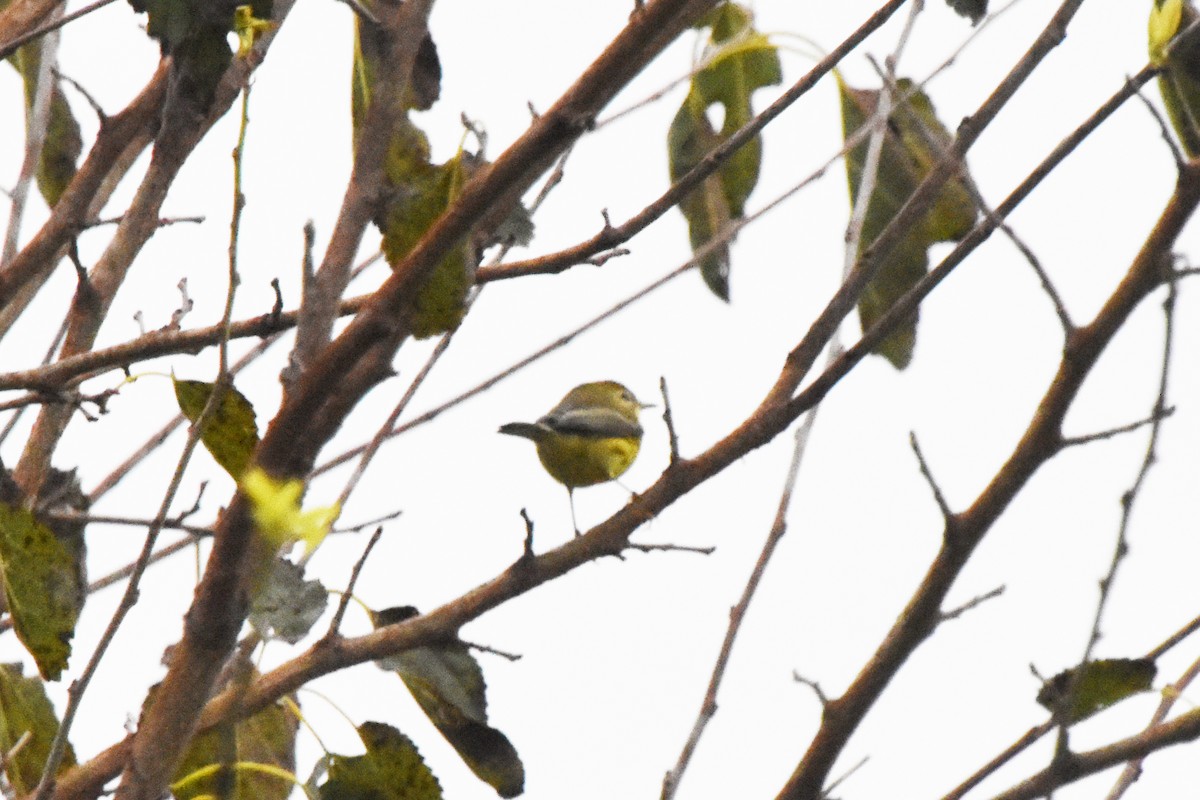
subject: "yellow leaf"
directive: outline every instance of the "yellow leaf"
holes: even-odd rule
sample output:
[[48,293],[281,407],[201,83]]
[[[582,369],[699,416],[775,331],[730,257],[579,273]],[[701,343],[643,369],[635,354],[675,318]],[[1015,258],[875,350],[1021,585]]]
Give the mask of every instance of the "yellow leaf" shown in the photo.
[[257,40],[265,33],[273,27],[274,23],[254,16],[253,7],[249,5],[243,5],[235,8],[234,15],[234,30],[238,38],[238,43],[237,57],[244,57],[249,54]]
[[300,540],[306,544],[306,553],[311,553],[321,542],[340,513],[339,504],[301,511],[300,499],[304,491],[304,482],[298,479],[276,480],[256,467],[246,472],[239,484],[241,490],[250,502],[252,517],[260,533],[280,549]]

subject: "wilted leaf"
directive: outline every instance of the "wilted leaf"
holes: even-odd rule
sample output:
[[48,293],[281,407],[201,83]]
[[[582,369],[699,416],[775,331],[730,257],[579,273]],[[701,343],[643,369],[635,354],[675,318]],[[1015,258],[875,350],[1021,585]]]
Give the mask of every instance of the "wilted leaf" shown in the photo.
[[[237,481],[241,478],[259,441],[254,408],[247,398],[230,385],[226,385],[218,400],[217,407],[208,418],[201,433],[201,441],[217,462]],[[214,384],[198,381],[172,379],[178,404],[183,414],[193,423],[198,420],[213,391]]]
[[277,558],[264,585],[258,588],[252,599],[249,620],[254,627],[265,639],[279,638],[293,645],[308,633],[324,611],[328,602],[328,593],[319,580],[304,580],[302,568],[285,559]]
[[[190,800],[194,798],[217,797],[227,800],[286,800],[292,793],[295,784],[281,776],[266,774],[262,771],[233,767],[240,762],[269,766],[288,773],[294,773],[296,734],[299,722],[296,715],[280,704],[274,704],[233,725],[214,729],[199,735],[194,739],[175,774],[172,793],[177,800]],[[212,766],[223,767],[215,771],[204,769]]]
[[[355,28],[351,102],[353,130],[357,132],[374,93],[375,79],[386,43],[382,33],[375,25],[364,25],[356,16]],[[403,101],[404,107],[416,110],[429,110],[440,95],[441,67],[436,45],[427,32],[417,52],[413,68],[413,73]]]
[[162,55],[171,56],[173,97],[187,101],[199,110],[205,110],[210,104],[218,81],[231,62],[233,54],[226,35],[233,31],[236,7],[249,4],[254,19],[266,20],[271,17],[271,0],[257,0],[247,3],[243,0],[133,0],[129,1],[134,10],[148,14],[147,33],[159,42]]
[[[493,787],[501,797],[510,798],[521,794],[524,787],[524,769],[518,753],[504,734],[487,724],[486,687],[481,668],[464,644],[457,642],[438,646],[420,647],[407,650],[377,662],[381,668],[396,671],[426,714],[476,776]],[[374,615],[376,626],[398,622],[417,613],[415,609],[406,607],[402,609],[389,609]]]
[[[80,128],[60,87],[60,82],[55,78],[52,84],[46,134],[36,173],[36,178],[39,190],[48,206],[53,207],[75,174],[77,162],[82,150],[82,142]],[[27,118],[33,103],[40,62],[40,44],[34,43],[21,48],[7,60],[22,74]]]
[[976,24],[987,14],[988,6],[987,0],[947,0],[947,5],[960,15],[967,17],[971,20],[972,24]]
[[[870,200],[862,232],[859,253],[868,248],[914,192],[952,139],[938,120],[928,97],[922,92],[913,93],[911,80],[898,80],[899,95],[909,99],[893,111],[885,134],[874,191]],[[958,240],[970,231],[979,212],[963,180],[952,177],[941,189],[932,208],[921,222],[913,227],[882,264],[859,300],[860,323],[864,332],[927,273],[928,264],[927,249],[936,242]],[[844,134],[848,138],[867,122],[878,103],[879,91],[850,88],[839,78]],[[917,312],[878,345],[875,352],[887,358],[898,370],[910,363],[916,339]],[[869,143],[865,140],[847,154],[846,163],[852,205],[856,200]]]
[[1065,714],[1068,724],[1078,722],[1134,694],[1149,690],[1156,674],[1156,663],[1147,659],[1100,659],[1057,674],[1044,684],[1037,697],[1037,702],[1053,713],[1066,703]]
[[306,542],[306,552],[311,553],[323,540],[333,522],[340,513],[340,505],[318,507],[307,511],[301,511],[300,500],[304,490],[304,482],[297,479],[278,481],[258,468],[248,470],[239,483],[239,487],[251,504],[251,514],[259,532],[279,549],[299,541]]
[[244,57],[249,54],[258,40],[267,32],[273,28],[274,24],[269,21],[254,16],[253,9],[251,5],[238,5],[234,13],[234,31],[238,38],[237,57]]
[[57,680],[66,666],[71,652],[70,645],[82,600],[79,583],[80,569],[70,549],[29,511],[6,503],[0,503],[0,570],[3,574],[5,592],[15,632],[35,660],[42,676],[48,680]]
[[[24,734],[29,733],[30,737],[17,754],[5,764],[4,771],[9,783],[18,795],[26,795],[34,789],[39,781],[51,744],[59,729],[59,721],[47,696],[41,679],[23,677],[20,664],[0,664],[0,752],[9,753]],[[73,749],[68,745],[65,756],[58,770],[59,775],[76,764]]]
[[1188,156],[1200,155],[1200,30],[1188,30],[1200,16],[1190,0],[1154,0],[1149,19],[1149,52],[1152,63],[1161,67],[1158,82],[1168,116],[1184,150]]
[[441,800],[442,790],[437,780],[421,758],[414,744],[408,738],[391,726],[376,722],[365,722],[357,728],[367,752],[359,756],[334,756],[330,759],[327,781],[319,787],[320,800]]
[[[765,36],[754,30],[751,11],[729,1],[706,14],[699,27],[710,27],[710,42],[703,59],[707,65],[695,74],[690,90],[668,131],[668,155],[671,181],[677,181],[754,116],[751,98],[754,90],[781,82],[782,74],[777,50]],[[743,217],[745,202],[757,183],[761,159],[761,138],[756,136],[732,154],[722,166],[679,204],[688,223],[690,242],[694,252],[725,233],[729,223]],[[725,242],[700,261],[700,271],[710,289],[722,299],[729,300],[729,250]],[[714,104],[722,105],[724,113],[721,131],[714,131],[706,112]]]

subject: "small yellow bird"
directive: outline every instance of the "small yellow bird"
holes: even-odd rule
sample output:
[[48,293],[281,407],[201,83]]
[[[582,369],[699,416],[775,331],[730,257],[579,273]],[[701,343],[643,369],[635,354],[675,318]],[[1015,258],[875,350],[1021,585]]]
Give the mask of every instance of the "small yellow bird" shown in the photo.
[[499,427],[500,433],[526,438],[535,442],[540,461],[552,478],[565,485],[568,491],[575,533],[579,535],[573,503],[574,488],[598,484],[616,479],[630,467],[639,452],[643,431],[638,421],[639,411],[652,405],[642,403],[622,384],[610,380],[581,384],[571,390],[553,409],[535,423],[513,422]]

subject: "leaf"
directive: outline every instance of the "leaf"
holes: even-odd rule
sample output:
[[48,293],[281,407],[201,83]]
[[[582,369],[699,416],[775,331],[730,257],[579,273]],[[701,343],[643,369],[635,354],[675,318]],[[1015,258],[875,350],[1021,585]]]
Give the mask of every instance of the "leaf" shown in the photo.
[[[297,716],[284,705],[276,703],[235,724],[218,728],[196,735],[176,772],[171,790],[176,800],[190,800],[207,797],[219,797],[225,800],[287,800],[294,788],[294,784],[280,775],[246,768],[247,764],[266,765],[284,773],[292,773],[295,768],[296,735],[299,723]],[[223,767],[217,770],[205,769],[213,766]]]
[[[700,96],[690,92],[683,105],[673,120],[668,133],[671,179],[675,181],[701,161],[704,155],[720,143],[704,112],[696,108],[704,103]],[[724,231],[731,221],[732,215],[719,171],[709,176],[680,202],[679,207],[688,222],[690,243],[694,253],[698,253]],[[702,257],[698,265],[702,276],[709,288],[721,299],[728,301],[730,257],[728,240],[718,242]]]
[[365,722],[357,728],[367,752],[359,756],[334,756],[330,759],[327,781],[319,787],[319,797],[323,800],[440,800],[443,795],[439,783],[422,759],[414,744],[407,737],[391,726],[376,722]]
[[[472,155],[461,151],[441,166],[418,162],[419,152],[394,152],[385,169],[393,192],[382,227],[383,235],[382,249],[389,264],[395,266],[403,260],[429,228],[442,214],[459,194],[462,187],[479,165]],[[425,338],[456,329],[466,312],[465,302],[479,258],[476,249],[469,240],[463,240],[447,254],[417,293],[411,326],[415,338]]]
[[0,570],[3,574],[5,592],[16,635],[33,657],[42,676],[47,680],[57,680],[66,666],[71,652],[70,645],[82,600],[79,582],[80,568],[70,549],[28,510],[0,502]]
[[[30,737],[12,759],[4,765],[5,776],[17,795],[27,795],[37,786],[48,755],[50,746],[59,729],[59,722],[41,679],[24,677],[19,664],[0,664],[0,752],[9,753],[26,732]],[[76,764],[74,752],[69,744],[57,774],[61,774]]]
[[[883,144],[875,188],[870,199],[860,241],[860,255],[872,243],[903,206],[940,157],[939,153],[948,146],[952,138],[937,118],[931,102],[923,92],[909,93],[914,86],[908,79],[898,81],[899,94],[909,100],[892,111]],[[963,178],[951,178],[942,188],[926,217],[909,231],[880,267],[858,302],[861,327],[865,331],[926,274],[928,267],[927,249],[936,242],[959,240],[970,231],[979,212]],[[848,139],[868,121],[878,102],[879,90],[857,90],[846,85],[839,76],[844,135]],[[882,341],[874,352],[885,357],[899,370],[909,364],[916,342],[917,312]],[[865,139],[845,156],[852,205],[856,201],[869,142]]]
[[[464,643],[454,642],[437,646],[413,648],[378,661],[380,668],[396,671],[426,714],[476,776],[494,788],[502,798],[519,796],[524,790],[524,769],[518,753],[504,734],[487,724],[486,687],[480,666]],[[398,622],[417,613],[411,606],[398,609],[388,609],[373,615],[376,626]]]
[[253,7],[249,5],[239,5],[234,12],[234,22],[233,27],[239,42],[236,55],[241,59],[249,54],[258,40],[267,32],[273,28],[274,24],[267,20],[260,19],[254,16]]
[[[754,117],[751,96],[756,89],[779,83],[783,77],[777,50],[765,36],[754,30],[751,11],[735,3],[725,2],[706,14],[699,27],[710,27],[710,41],[704,57],[706,65],[694,75],[691,87],[668,132],[669,175],[674,183],[706,156]],[[761,160],[761,138],[756,136],[731,155],[721,167],[678,205],[689,224],[689,237],[694,253],[724,235],[730,223],[743,217],[746,200],[757,184]],[[700,271],[709,288],[721,299],[729,301],[729,247],[724,241],[700,261]],[[724,113],[721,131],[715,131],[706,114],[713,104],[721,104]]]
[[[237,7],[244,4],[238,0],[128,0],[134,11],[148,14],[147,33],[159,42],[162,55],[171,56],[173,97],[187,101],[197,110],[206,110],[211,103],[217,83],[232,61],[233,54],[226,35],[234,31],[234,20]],[[271,0],[258,0],[249,4],[252,17],[262,21],[271,18]]]
[[[237,481],[245,471],[259,440],[255,411],[249,400],[231,385],[226,385],[219,397],[217,407],[207,420],[201,433],[201,440],[213,458]],[[198,420],[213,391],[215,384],[199,381],[179,380],[172,377],[177,402],[182,413],[193,423]]]
[[265,639],[279,638],[290,644],[295,644],[306,636],[328,605],[328,592],[318,580],[304,580],[302,568],[282,558],[277,558],[264,585],[257,589],[252,599],[248,620]]
[[978,24],[983,17],[987,14],[988,6],[987,0],[946,0],[948,6],[961,16],[968,17],[971,21],[973,25]]
[[[39,190],[48,206],[53,207],[75,174],[77,162],[82,150],[82,141],[80,128],[60,87],[60,80],[54,79],[51,92],[46,134],[36,173]],[[31,44],[21,48],[8,59],[23,77],[27,119],[33,104],[40,61],[40,44]]]
[[298,541],[306,542],[306,553],[311,553],[323,540],[340,511],[338,503],[301,512],[300,499],[304,491],[304,482],[297,479],[278,481],[256,467],[247,471],[239,484],[240,489],[251,504],[251,514],[259,532],[280,549]]
[[1200,155],[1200,30],[1189,30],[1200,16],[1192,3],[1187,0],[1156,0],[1152,6],[1148,26],[1149,52],[1152,63],[1161,68],[1158,78],[1159,87],[1169,119],[1184,150],[1189,157]]
[[[352,126],[356,137],[364,116],[375,92],[376,79],[387,43],[378,27],[370,24],[365,26],[356,15],[355,26],[354,51],[352,65],[352,90],[351,94]],[[437,47],[428,32],[418,50],[413,67],[413,73],[401,104],[407,109],[428,110],[440,96],[441,67]]]
[[1134,694],[1149,690],[1156,674],[1156,665],[1151,659],[1117,659],[1093,660],[1079,667],[1060,672],[1045,683],[1037,696],[1037,702],[1055,714],[1066,703],[1065,716],[1069,725],[1078,722]]

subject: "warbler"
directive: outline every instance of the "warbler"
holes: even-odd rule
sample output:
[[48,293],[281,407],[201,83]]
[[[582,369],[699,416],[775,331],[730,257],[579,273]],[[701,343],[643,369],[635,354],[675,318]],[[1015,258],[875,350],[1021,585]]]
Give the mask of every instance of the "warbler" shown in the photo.
[[573,502],[573,492],[577,488],[615,480],[630,467],[639,452],[643,431],[638,419],[640,410],[652,406],[638,400],[628,388],[614,381],[600,381],[582,384],[569,391],[553,409],[534,423],[514,422],[500,426],[500,433],[526,438],[535,442],[539,458],[547,473],[567,488],[575,534],[579,535]]

